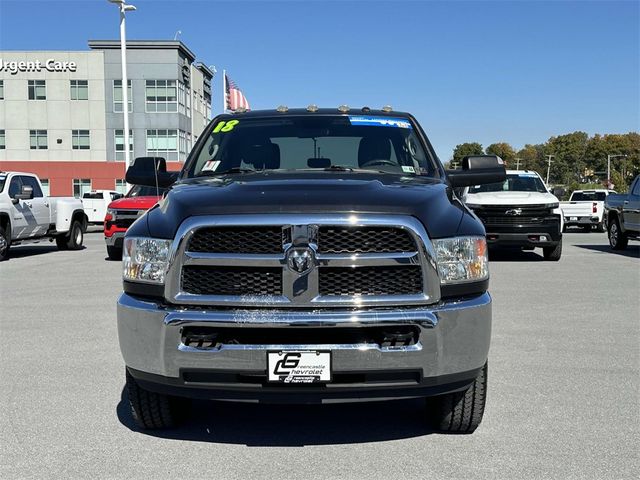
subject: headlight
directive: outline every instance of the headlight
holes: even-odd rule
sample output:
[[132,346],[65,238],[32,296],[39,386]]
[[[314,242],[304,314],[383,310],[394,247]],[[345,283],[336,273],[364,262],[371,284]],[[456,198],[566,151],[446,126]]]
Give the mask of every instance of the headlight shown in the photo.
[[123,279],[127,280],[141,282],[162,284],[165,280],[165,276],[168,266],[170,255],[171,240],[139,237],[126,237],[124,241],[123,252]]
[[433,240],[434,247],[436,252],[439,273],[441,280],[441,284],[448,284],[487,280],[489,276],[487,246],[485,237],[455,237],[442,239]]
[[106,215],[104,216],[108,216],[112,217],[109,219],[112,221],[116,219],[116,210],[114,209],[107,209],[106,211]]
[[476,209],[481,207],[481,205],[467,203],[466,206],[471,209]]
[[559,202],[554,202],[556,203],[549,203],[544,206],[547,208],[549,208],[554,209],[559,207]]

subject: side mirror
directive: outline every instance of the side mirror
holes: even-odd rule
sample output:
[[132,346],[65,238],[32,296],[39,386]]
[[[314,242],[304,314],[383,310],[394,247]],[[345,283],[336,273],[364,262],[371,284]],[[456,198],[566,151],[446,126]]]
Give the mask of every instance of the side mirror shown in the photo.
[[452,188],[462,187],[500,182],[506,180],[506,172],[503,160],[499,157],[495,155],[477,155],[473,156],[467,156],[462,159],[462,170],[447,170],[447,177]]
[[166,167],[166,160],[161,157],[137,157],[127,171],[125,177],[127,183],[138,185],[166,188],[172,185],[178,178],[179,172],[167,172]]
[[14,195],[13,200],[12,198],[12,203],[16,204],[21,200],[29,200],[33,199],[33,187],[31,186],[26,185],[22,185],[20,193]]

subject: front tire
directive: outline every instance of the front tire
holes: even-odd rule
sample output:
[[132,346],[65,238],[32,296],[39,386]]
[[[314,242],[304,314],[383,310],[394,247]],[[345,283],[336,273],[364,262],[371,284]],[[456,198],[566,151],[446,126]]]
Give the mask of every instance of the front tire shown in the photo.
[[486,400],[487,391],[488,363],[485,363],[472,385],[465,390],[442,395],[428,399],[427,406],[431,414],[431,420],[435,428],[441,432],[467,434],[473,433],[482,421]]
[[120,248],[113,246],[106,246],[107,250],[108,258],[111,260],[117,261],[122,260],[122,255],[123,251],[122,248]]
[[8,258],[10,245],[11,241],[9,234],[5,229],[6,228],[0,225],[0,262]]
[[608,227],[608,236],[610,245],[613,250],[622,250],[626,248],[628,244],[628,237],[621,230],[618,218],[614,217],[613,219],[610,219]]
[[126,385],[128,393],[132,417],[138,426],[143,429],[155,429],[170,428],[176,426],[179,422],[179,403],[178,398],[146,390],[139,386],[129,372],[126,370]]
[[562,251],[562,241],[556,245],[548,247],[543,247],[543,255],[545,260],[550,261],[559,261],[561,257]]

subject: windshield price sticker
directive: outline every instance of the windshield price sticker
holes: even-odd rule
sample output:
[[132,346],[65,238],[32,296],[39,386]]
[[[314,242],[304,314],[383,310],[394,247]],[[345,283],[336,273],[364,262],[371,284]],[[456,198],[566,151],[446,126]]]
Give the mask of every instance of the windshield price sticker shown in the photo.
[[280,351],[276,352],[268,352],[268,382],[299,384],[324,383],[331,381],[331,355],[329,351]]
[[364,116],[349,116],[350,125],[363,126],[380,126],[397,128],[412,129],[411,123],[407,120],[402,118],[386,117]]

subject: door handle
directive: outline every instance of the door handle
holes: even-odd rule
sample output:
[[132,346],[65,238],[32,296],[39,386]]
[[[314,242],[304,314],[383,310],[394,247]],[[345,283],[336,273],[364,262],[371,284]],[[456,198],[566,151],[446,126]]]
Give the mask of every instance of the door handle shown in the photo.
[[45,207],[49,207],[49,204],[45,202],[44,205]]
[[628,200],[624,200],[623,203],[625,205],[626,205],[630,202]]

